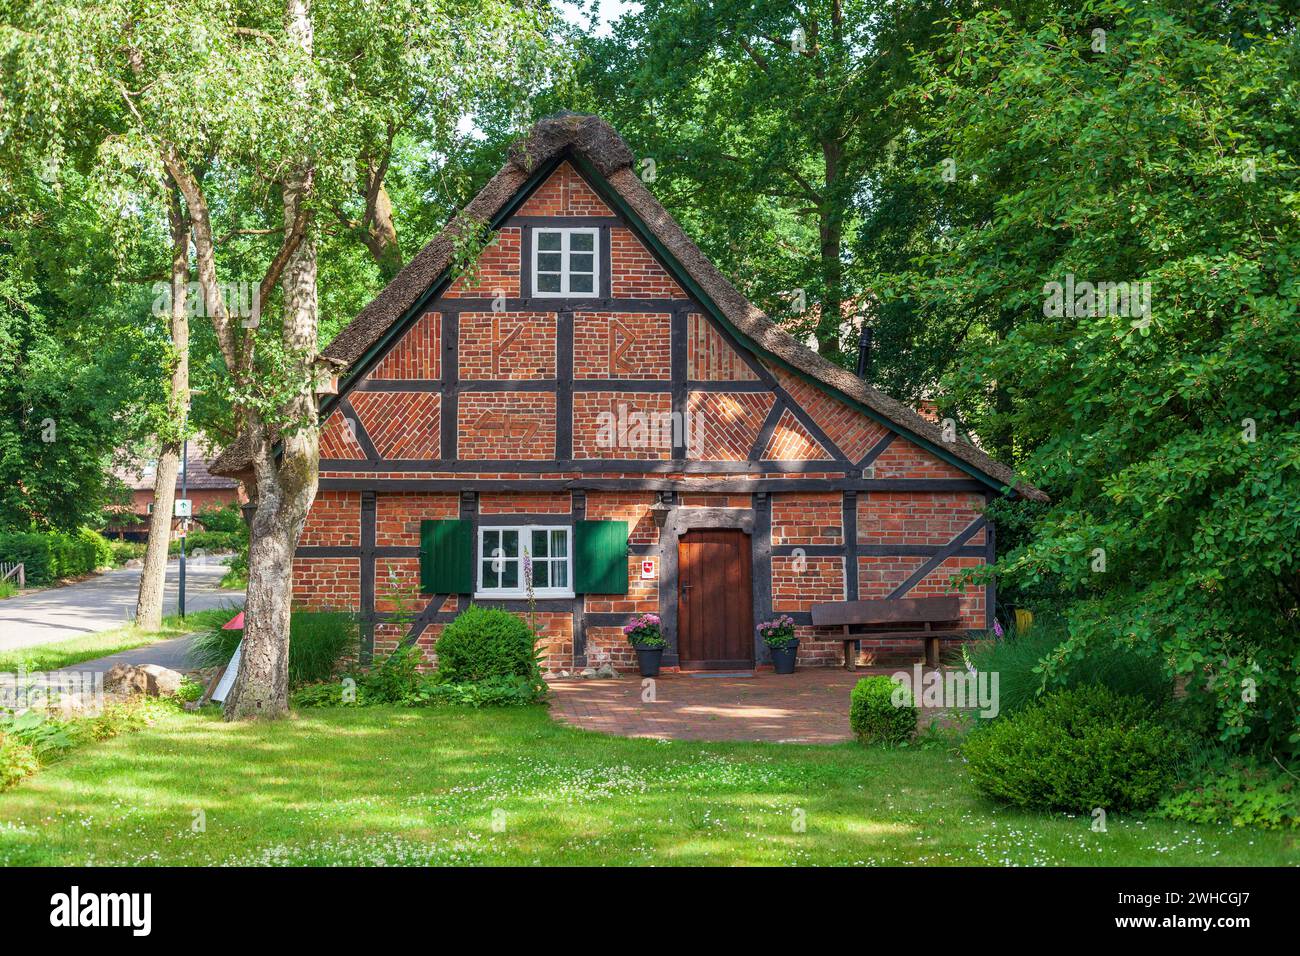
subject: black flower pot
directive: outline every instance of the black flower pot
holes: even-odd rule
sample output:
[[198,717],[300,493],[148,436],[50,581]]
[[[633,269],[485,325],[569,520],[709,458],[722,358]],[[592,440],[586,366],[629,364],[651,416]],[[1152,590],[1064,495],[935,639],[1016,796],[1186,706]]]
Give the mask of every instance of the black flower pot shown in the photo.
[[785,646],[772,646],[771,651],[775,674],[794,674],[798,646],[800,642],[797,640]]
[[664,647],[646,647],[636,646],[636,652],[638,657],[640,674],[643,677],[655,677],[659,676],[661,658],[663,653]]

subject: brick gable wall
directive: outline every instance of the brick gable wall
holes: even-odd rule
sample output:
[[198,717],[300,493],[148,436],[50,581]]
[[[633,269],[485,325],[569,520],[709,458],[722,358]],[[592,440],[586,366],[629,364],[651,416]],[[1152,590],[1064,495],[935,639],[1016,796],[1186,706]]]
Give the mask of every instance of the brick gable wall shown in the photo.
[[[366,388],[349,391],[324,423],[321,440],[324,484],[306,523],[295,564],[295,606],[359,608],[373,617],[373,653],[383,655],[412,633],[430,668],[436,665],[436,638],[470,596],[411,594],[419,623],[401,626],[386,618],[396,610],[395,593],[419,590],[420,522],[472,517],[480,526],[526,522],[568,525],[579,519],[628,522],[627,593],[537,601],[540,647],[549,671],[608,661],[627,671],[636,663],[620,627],[632,614],[656,612],[671,620],[677,598],[667,576],[675,563],[670,542],[652,515],[657,496],[644,482],[678,488],[671,512],[715,509],[754,523],[754,593],[770,593],[770,604],[755,610],[755,623],[778,612],[797,616],[801,666],[840,664],[839,635],[810,626],[809,609],[817,602],[885,597],[918,573],[908,597],[960,593],[963,624],[981,630],[987,622],[986,588],[951,591],[951,577],[980,564],[989,540],[981,527],[965,540],[961,553],[939,553],[981,518],[986,491],[939,487],[942,482],[969,483],[970,476],[901,434],[880,450],[888,429],[869,416],[774,363],[745,352],[687,294],[628,225],[612,225],[614,213],[571,165],[560,165],[516,211],[519,217],[591,217],[609,241],[605,281],[613,300],[561,301],[527,298],[524,230],[537,220],[503,225],[480,258],[476,274],[456,279],[369,368]],[[849,502],[833,482],[862,478],[856,464],[875,448],[874,478],[932,483],[925,488],[875,490],[866,482]],[[921,653],[919,641],[863,640],[862,662],[912,661]],[[804,481],[804,489],[756,495],[732,485],[748,481]],[[672,462],[675,398],[685,413],[686,460]],[[383,460],[372,464],[349,424],[352,417]],[[512,301],[504,309],[481,302],[501,295]],[[655,576],[642,578],[641,561],[651,559]],[[569,457],[557,462],[557,448],[568,445]],[[649,416],[639,433],[635,416]]]

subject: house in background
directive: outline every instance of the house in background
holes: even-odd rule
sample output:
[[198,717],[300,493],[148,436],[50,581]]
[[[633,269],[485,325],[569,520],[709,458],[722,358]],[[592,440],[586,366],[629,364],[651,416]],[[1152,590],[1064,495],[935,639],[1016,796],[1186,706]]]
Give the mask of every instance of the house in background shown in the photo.
[[[508,162],[463,212],[495,232],[472,271],[453,274],[453,242],[446,231],[423,249],[323,352],[343,367],[338,393],[323,401],[319,492],[296,551],[294,597],[297,606],[356,609],[365,623],[365,651],[382,654],[415,641],[432,657],[437,634],[471,602],[526,612],[534,600],[548,670],[570,669],[605,660],[628,666],[635,658],[620,629],[634,613],[658,612],[668,641],[663,664],[684,669],[749,669],[771,658],[754,625],[779,613],[796,620],[801,664],[837,664],[850,649],[837,630],[812,625],[812,607],[826,602],[952,594],[951,576],[994,560],[996,542],[981,511],[994,496],[1045,498],[1002,465],[783,333],[720,274],[636,176],[632,151],[599,117],[568,114],[543,120],[512,148]],[[995,593],[991,584],[959,592],[960,628],[980,632],[993,624]],[[918,641],[864,639],[857,649],[868,663],[916,655]],[[219,475],[249,476],[248,450],[237,441],[212,466]],[[399,601],[419,594],[415,620],[394,620]]]
[[[130,491],[131,503],[109,509],[123,515],[123,519],[111,520],[103,532],[107,537],[139,541],[147,541],[155,490],[156,460],[140,460],[127,466],[114,468],[113,473]],[[186,496],[192,503],[192,510],[195,515],[206,509],[232,504],[244,504],[247,500],[240,482],[233,478],[216,475],[209,470],[214,459],[204,451],[206,443],[201,434],[189,440],[186,483]],[[176,499],[181,499],[182,480],[178,471],[176,486]],[[179,537],[180,520],[173,519],[173,537]]]

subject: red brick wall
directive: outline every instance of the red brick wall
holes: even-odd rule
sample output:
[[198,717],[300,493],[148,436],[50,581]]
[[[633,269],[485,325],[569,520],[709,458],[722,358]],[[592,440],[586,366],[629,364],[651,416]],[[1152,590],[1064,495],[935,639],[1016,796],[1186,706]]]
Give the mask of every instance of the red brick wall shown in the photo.
[[441,315],[436,312],[429,312],[422,316],[402,337],[377,364],[368,377],[381,380],[436,379],[440,377],[441,328]]
[[612,291],[614,298],[683,298],[684,294],[681,288],[668,274],[630,229],[615,226],[611,231],[611,254]]
[[687,457],[697,460],[728,461],[746,461],[761,430],[765,418],[774,401],[772,393],[745,393],[701,392],[689,392],[688,403],[691,436],[687,448]]
[[[983,495],[976,493],[873,492],[858,494],[858,539],[860,543],[883,544],[887,543],[929,545],[947,544],[981,515],[984,504]],[[985,541],[985,531],[981,530],[968,540],[967,545],[982,545]]]
[[842,557],[824,556],[773,556],[772,561],[772,589],[773,611],[778,613],[811,611],[812,604],[845,600],[844,563]]
[[479,499],[479,514],[485,515],[538,514],[569,514],[571,510],[571,496],[566,492],[540,494],[520,493],[515,492],[497,493],[488,492],[481,495]]
[[763,460],[775,461],[794,460],[826,460],[833,459],[833,455],[826,449],[807,430],[787,407],[783,412],[762,455]]
[[[654,523],[650,511],[656,496],[651,492],[591,492],[587,494],[586,517],[590,520],[623,520],[629,524],[629,545],[651,545],[659,542],[659,529]],[[636,572],[639,578],[639,567]]]
[[713,323],[702,314],[690,313],[687,319],[687,378],[692,381],[754,381],[759,377],[742,358],[724,339]]
[[[644,392],[605,392],[583,391],[573,394],[573,458],[578,459],[666,460],[671,458],[672,445],[671,414],[671,395],[666,393]],[[649,416],[645,429],[638,429],[634,416],[638,414]],[[619,421],[625,422],[626,426],[620,430]],[[616,446],[608,446],[611,438]]]
[[435,460],[440,457],[441,431],[441,396],[435,393],[423,392],[387,392],[353,391],[349,399],[361,423],[379,455],[386,459]]
[[534,192],[519,209],[519,214],[527,216],[611,216],[612,212],[580,175],[569,163],[562,163]]
[[503,459],[522,460],[547,460],[555,457],[555,394],[536,392],[464,392],[459,395],[458,414],[458,456],[465,460]]
[[321,490],[317,494],[314,504],[309,513],[299,542],[299,546],[360,546],[360,492]]
[[954,479],[969,478],[966,473],[936,457],[904,438],[898,437],[873,462],[875,478],[935,478]]
[[850,460],[859,461],[886,432],[885,428],[865,415],[798,377],[773,364],[767,363],[769,369],[785,389]]
[[671,334],[671,315],[664,313],[577,312],[574,317],[574,377],[578,379],[603,379],[610,378],[666,380],[671,378],[670,338]]
[[336,459],[359,460],[367,457],[354,437],[341,411],[335,410],[330,415],[322,428],[320,440],[320,457],[324,459]]
[[502,293],[508,298],[520,298],[521,244],[521,230],[515,226],[500,229],[479,257],[476,276],[463,276],[455,280],[443,295],[449,298],[462,297],[493,298]]
[[455,493],[378,493],[376,497],[376,545],[380,547],[398,546],[418,547],[420,542],[420,524],[421,520],[454,519],[459,518],[459,499]]
[[295,607],[312,610],[329,609],[357,609],[360,598],[360,558],[317,558],[295,557],[293,568],[293,601]]
[[552,312],[468,312],[460,314],[459,331],[460,376],[462,380],[521,380],[554,379],[556,374],[556,314]]
[[777,494],[772,497],[772,525],[771,540],[773,545],[834,545],[843,543],[843,496],[839,493],[810,494]]

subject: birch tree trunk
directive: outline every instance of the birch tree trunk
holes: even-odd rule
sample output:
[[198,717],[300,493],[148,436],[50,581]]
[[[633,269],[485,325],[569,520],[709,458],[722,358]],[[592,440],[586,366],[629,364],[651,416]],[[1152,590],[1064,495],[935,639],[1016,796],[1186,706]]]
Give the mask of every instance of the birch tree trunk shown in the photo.
[[189,277],[189,223],[174,192],[169,190],[169,217],[173,256],[170,279],[170,326],[174,365],[172,371],[168,407],[169,419],[160,439],[160,451],[156,467],[153,505],[147,546],[140,580],[135,619],[136,625],[146,630],[157,630],[161,627],[162,608],[168,552],[172,529],[175,494],[189,386],[188,365],[189,327],[186,309]]
[[[288,681],[289,629],[292,593],[292,557],[317,488],[319,443],[313,372],[318,345],[317,312],[317,257],[308,207],[313,189],[313,166],[306,156],[287,175],[283,191],[285,243],[301,228],[304,236],[286,262],[280,280],[284,298],[283,342],[286,354],[294,356],[307,384],[282,412],[301,426],[279,434],[281,455],[275,459],[275,445],[262,422],[249,413],[247,427],[254,436],[253,461],[258,497],[250,531],[249,582],[246,604],[244,640],[240,670],[223,712],[227,720],[282,716],[288,713]],[[287,0],[286,29],[290,38],[310,56],[313,42],[309,0]],[[305,81],[295,80],[294,94],[301,99],[305,91]]]

